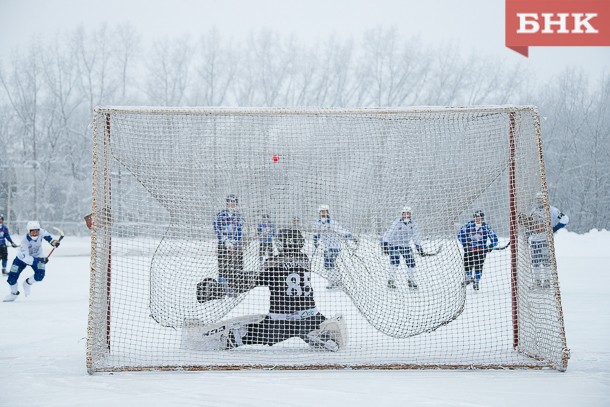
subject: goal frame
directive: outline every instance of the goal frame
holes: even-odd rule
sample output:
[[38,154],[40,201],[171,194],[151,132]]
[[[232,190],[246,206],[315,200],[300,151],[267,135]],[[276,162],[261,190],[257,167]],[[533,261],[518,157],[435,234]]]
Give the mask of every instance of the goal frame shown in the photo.
[[[402,113],[416,114],[421,113],[465,112],[492,113],[505,112],[509,118],[509,132],[506,136],[509,147],[508,167],[509,213],[510,222],[509,233],[509,242],[516,242],[522,233],[518,228],[516,198],[518,186],[515,151],[517,138],[515,116],[519,112],[529,111],[535,116],[534,121],[538,161],[546,207],[547,235],[550,248],[554,246],[548,206],[548,196],[539,115],[535,106],[503,106],[437,107],[328,109],[316,108],[237,108],[215,107],[190,108],[146,107],[95,107],[92,125],[94,148],[110,149],[113,114],[118,113],[157,115],[206,115],[229,116],[294,116],[328,114],[335,116],[360,114],[391,115]],[[270,369],[283,370],[348,369],[378,369],[382,370],[401,369],[540,369],[550,366],[528,366],[520,364],[440,364],[430,365],[408,364],[356,364],[347,366],[334,364],[279,366],[273,364],[252,366],[243,365],[202,366],[198,365],[183,365],[143,366],[113,369],[94,369],[91,349],[94,299],[93,281],[96,274],[95,260],[98,256],[96,242],[100,237],[108,241],[108,251],[105,258],[106,324],[105,342],[109,351],[111,347],[112,263],[112,233],[113,187],[110,166],[111,157],[107,154],[102,158],[93,154],[93,179],[91,258],[91,276],[89,321],[86,362],[89,373],[111,371],[232,370]],[[510,275],[513,340],[513,349],[533,359],[543,360],[538,356],[530,354],[520,349],[518,266],[518,245],[511,245]],[[569,358],[557,272],[551,274],[555,289],[554,298],[558,310],[562,349],[561,363],[549,367],[565,372]],[[549,258],[553,271],[558,269],[554,250],[549,250]],[[95,191],[103,187],[105,199],[100,201]],[[100,177],[99,168],[103,168],[103,185],[94,180]],[[103,138],[98,133],[99,121],[103,122]],[[103,146],[98,145],[101,138]]]

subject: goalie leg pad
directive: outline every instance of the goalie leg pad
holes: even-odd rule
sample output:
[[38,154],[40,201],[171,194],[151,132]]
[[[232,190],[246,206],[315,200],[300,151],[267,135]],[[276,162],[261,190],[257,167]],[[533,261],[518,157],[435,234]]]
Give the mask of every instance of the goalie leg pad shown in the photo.
[[249,324],[253,324],[261,322],[266,316],[265,314],[257,314],[238,317],[212,324],[202,325],[197,321],[186,321],[182,329],[181,347],[186,349],[199,350],[220,350],[234,348],[243,344],[242,339],[247,333]]
[[347,328],[343,317],[339,315],[325,320],[325,321],[320,324],[319,329],[314,330],[307,334],[307,337],[311,346],[318,349],[336,352],[345,347],[347,343]]

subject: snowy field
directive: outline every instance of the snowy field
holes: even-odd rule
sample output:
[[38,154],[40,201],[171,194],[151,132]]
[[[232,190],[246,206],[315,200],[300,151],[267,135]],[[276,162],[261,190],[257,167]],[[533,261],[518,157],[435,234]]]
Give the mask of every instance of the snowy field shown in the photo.
[[[582,235],[561,231],[555,236],[568,345],[572,352],[567,372],[518,370],[514,371],[445,371],[441,370],[401,371],[264,371],[208,372],[154,372],[87,375],[85,363],[89,287],[89,243],[87,239],[67,237],[51,259],[44,283],[33,286],[31,297],[21,297],[14,303],[0,303],[0,341],[4,347],[0,355],[0,406],[174,406],[313,406],[427,405],[432,406],[610,406],[610,268],[610,231],[595,231]],[[4,285],[2,296],[9,292],[8,285]],[[22,277],[32,274],[28,269]]]

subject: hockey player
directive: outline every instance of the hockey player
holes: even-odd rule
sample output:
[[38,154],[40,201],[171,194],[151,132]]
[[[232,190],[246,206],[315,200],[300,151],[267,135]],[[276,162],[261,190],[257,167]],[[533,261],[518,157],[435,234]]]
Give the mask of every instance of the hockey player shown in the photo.
[[412,218],[412,211],[411,207],[407,206],[402,209],[400,218],[396,219],[382,237],[382,253],[389,256],[388,283],[388,287],[392,289],[397,288],[395,283],[400,265],[400,258],[403,257],[407,268],[408,284],[408,288],[417,289],[418,287],[415,277],[416,265],[415,260],[410,243],[413,242],[417,251],[421,256],[425,255],[421,246],[421,242],[419,230],[417,223]]
[[321,240],[324,246],[324,266],[327,274],[328,284],[327,289],[336,289],[340,287],[340,279],[336,267],[336,261],[341,251],[341,237],[347,238],[357,242],[357,240],[352,233],[344,229],[330,217],[329,209],[328,205],[323,204],[319,206],[318,210],[319,214],[319,218],[314,226],[316,232],[313,236],[314,247],[317,249]]
[[[230,349],[244,345],[272,345],[294,337],[300,338],[311,346],[321,350],[338,351],[345,343],[346,338],[344,322],[341,317],[328,319],[317,310],[310,279],[309,257],[301,251],[305,243],[302,235],[298,229],[281,229],[278,233],[277,240],[278,254],[266,260],[264,270],[256,276],[243,276],[251,281],[240,285],[240,292],[245,292],[257,286],[267,286],[270,292],[270,306],[268,314],[241,317],[204,327],[201,336],[205,350]],[[197,299],[200,303],[223,298],[225,294],[221,287],[212,279],[207,279],[197,285]]]
[[8,255],[7,244],[7,240],[13,248],[16,248],[17,246],[13,241],[10,235],[9,230],[4,223],[4,215],[0,213],[0,255],[2,270],[2,275],[8,275],[7,268]]
[[243,271],[244,265],[242,241],[243,235],[243,219],[237,210],[238,202],[238,197],[234,194],[229,194],[226,199],[226,208],[218,212],[214,221],[213,225],[217,238],[217,253],[219,274],[218,281],[229,293],[234,287],[234,281]]
[[257,227],[257,231],[259,240],[259,260],[261,270],[264,264],[265,259],[273,255],[273,238],[275,237],[276,229],[274,223],[271,222],[270,217],[268,213],[263,213],[260,221]]
[[11,302],[15,300],[20,293],[18,289],[18,280],[21,273],[26,266],[30,266],[34,271],[34,276],[27,277],[23,284],[23,290],[26,297],[30,294],[31,287],[34,283],[42,281],[45,276],[45,266],[48,261],[48,257],[43,257],[42,243],[45,239],[52,247],[58,247],[60,244],[59,240],[53,239],[52,235],[45,230],[41,228],[38,221],[28,221],[27,226],[28,232],[21,242],[17,255],[13,261],[7,281],[12,292],[3,300],[6,302]]
[[487,255],[498,243],[498,237],[491,227],[484,221],[485,217],[484,213],[479,210],[473,213],[473,219],[461,227],[457,237],[463,247],[464,253],[463,261],[465,272],[465,285],[472,283],[474,290],[479,290],[484,263]]
[[[536,203],[529,216],[520,212],[518,218],[520,224],[526,228],[530,246],[532,268],[534,279],[534,287],[543,288],[550,288],[550,271],[549,248],[548,239],[545,228],[546,224],[546,213],[544,205],[544,195],[541,191],[536,194]],[[549,211],[551,219],[551,225],[553,233],[565,227],[569,222],[569,217],[563,213],[558,208],[549,205]]]

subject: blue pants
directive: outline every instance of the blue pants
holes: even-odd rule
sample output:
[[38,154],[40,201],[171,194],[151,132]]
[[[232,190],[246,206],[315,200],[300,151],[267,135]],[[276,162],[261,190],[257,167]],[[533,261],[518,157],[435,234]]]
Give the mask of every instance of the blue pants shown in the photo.
[[0,257],[2,264],[2,268],[5,269],[7,265],[8,254],[7,247],[6,245],[0,245]]
[[331,270],[335,268],[335,266],[336,260],[339,255],[340,251],[340,249],[328,249],[324,251],[324,266],[326,270]]
[[531,261],[533,266],[541,266],[550,267],[549,254],[548,243],[546,239],[539,241],[530,241]]
[[[8,276],[7,281],[9,285],[15,285],[17,282],[21,273],[25,268],[25,267],[29,265],[17,258],[15,258],[13,262]],[[31,266],[34,271],[34,280],[38,282],[43,281],[45,274],[45,264],[40,262],[36,258]]]
[[474,278],[475,282],[479,282],[481,280],[484,263],[486,258],[487,252],[486,250],[465,250],[464,257],[464,266],[466,279],[469,280],[472,276],[474,270]]
[[411,248],[407,246],[389,246],[389,250],[390,264],[393,266],[400,266],[400,260],[401,256],[404,258],[406,266],[409,268],[413,268],[416,266],[414,257]]

